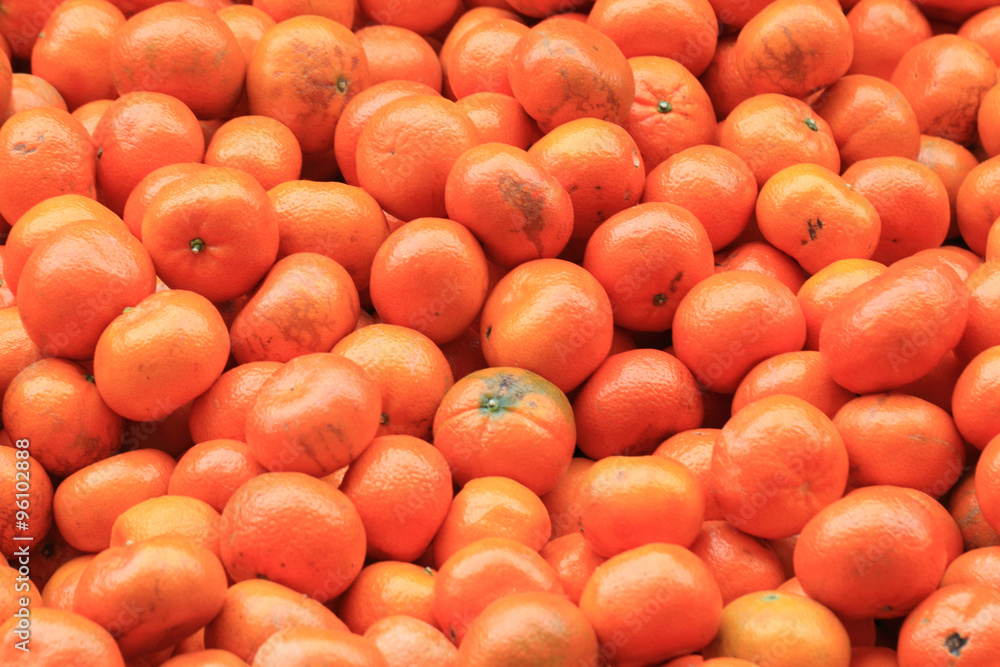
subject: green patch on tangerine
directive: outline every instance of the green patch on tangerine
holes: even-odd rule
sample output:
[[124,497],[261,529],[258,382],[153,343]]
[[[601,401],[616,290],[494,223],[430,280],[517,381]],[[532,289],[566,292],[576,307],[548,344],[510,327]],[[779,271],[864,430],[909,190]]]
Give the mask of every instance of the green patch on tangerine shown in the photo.
[[534,396],[545,396],[555,404],[569,422],[573,421],[571,406],[565,394],[555,385],[541,376],[529,371],[522,371],[515,373],[504,371],[483,371],[479,377],[485,385],[479,396],[479,410],[484,414],[499,418],[506,411],[523,407],[530,409],[537,407]]
[[486,386],[479,399],[479,410],[492,416],[499,416],[506,410],[517,407],[528,392],[526,388],[519,378],[509,373],[502,372],[495,374],[491,374],[483,379]]
[[761,600],[769,602],[776,601],[782,598],[778,593],[768,593],[762,596],[761,595]]

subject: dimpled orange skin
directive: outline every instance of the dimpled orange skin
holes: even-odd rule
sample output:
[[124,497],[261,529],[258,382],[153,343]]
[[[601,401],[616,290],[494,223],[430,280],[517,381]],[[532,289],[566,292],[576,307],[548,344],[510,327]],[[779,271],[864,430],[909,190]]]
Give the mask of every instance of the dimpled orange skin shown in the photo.
[[31,453],[50,474],[65,477],[79,469],[109,456],[120,448],[124,431],[123,420],[105,405],[92,381],[81,366],[59,358],[49,358],[31,365],[15,377],[4,394],[2,416],[5,429],[12,442],[23,438],[32,441]]
[[994,665],[1000,661],[1000,592],[995,587],[981,584],[957,584],[944,586],[930,595],[913,610],[900,629],[898,652],[900,665],[931,665],[935,667],[957,665]]
[[514,266],[533,259],[557,257],[568,242],[573,228],[573,209],[569,194],[559,181],[524,150],[499,143],[485,143],[466,151],[455,163],[449,173],[445,189],[445,205],[449,218],[467,227],[483,244],[489,258],[505,266]]
[[596,118],[619,124],[626,118],[635,94],[635,82],[633,72],[621,50],[612,40],[589,25],[573,21],[553,21],[539,24],[517,42],[510,56],[508,68],[513,95],[545,133],[566,122],[581,118]]
[[[82,656],[104,667],[125,667],[125,662],[113,636],[93,621],[67,610],[38,607],[31,610],[30,661],[40,665],[71,665]],[[0,659],[6,664],[15,664],[24,660],[25,653],[15,646],[21,640],[15,633],[19,619],[12,617],[0,626],[0,635],[3,639],[0,649]]]
[[12,75],[12,90],[10,100],[3,120],[6,121],[18,113],[30,109],[43,107],[69,111],[65,101],[54,86],[41,77],[31,74],[18,72]]
[[746,24],[739,34],[736,49],[737,64],[744,78],[755,93],[781,93],[800,99],[835,82],[848,71],[854,54],[854,45],[850,27],[840,7],[825,0],[778,0],[764,8]]
[[[434,415],[433,442],[449,462],[456,483],[461,486],[475,477],[490,476],[505,476],[522,483],[539,496],[549,493],[568,468],[573,454],[577,433],[572,408],[566,396],[550,382],[532,372],[513,367],[483,369],[460,379],[445,396]],[[544,449],[544,453],[528,459],[535,448]],[[525,465],[526,460],[532,460],[532,465]]]
[[[28,450],[18,449],[9,446],[0,448],[0,475],[9,489],[16,489],[16,483],[26,475],[30,484],[26,500],[28,501],[27,518],[28,526],[26,530],[16,530],[15,520],[20,509],[14,502],[25,499],[16,499],[12,492],[0,507],[0,518],[6,520],[0,532],[0,553],[5,559],[14,558],[15,551],[23,545],[23,541],[13,539],[17,537],[30,537],[34,543],[43,540],[53,524],[55,501],[52,484],[43,466],[29,454],[27,459],[17,458],[17,451],[30,451],[30,443]],[[27,470],[18,470],[18,462],[27,460]]]
[[888,81],[869,75],[847,75],[825,90],[813,104],[813,108],[829,125],[839,148],[843,167],[847,168],[859,160],[872,157],[895,156],[916,159],[920,151],[920,130],[916,115],[911,105],[898,89]]
[[875,207],[859,193],[853,191],[844,179],[823,166],[812,164],[801,164],[785,168],[768,179],[761,189],[756,206],[757,221],[761,232],[770,243],[797,260],[808,273],[815,273],[837,260],[853,258],[869,259],[876,250],[881,230],[881,222]]
[[253,49],[265,32],[276,24],[276,20],[263,10],[257,7],[242,5],[228,5],[216,11],[216,15],[228,26],[235,36],[247,63],[249,62]]
[[126,21],[121,11],[111,3],[94,0],[85,0],[71,3],[64,3],[56,9],[46,22],[31,55],[31,71],[54,85],[66,101],[69,108],[75,109],[90,101],[115,98],[117,94],[107,62],[113,33]]
[[135,450],[110,457],[86,467],[67,477],[59,486],[53,499],[53,513],[60,532],[71,546],[85,552],[96,553],[108,547],[113,523],[122,512],[144,500],[165,494],[175,463],[171,457],[159,450]]
[[[212,620],[222,608],[226,589],[226,574],[218,560],[209,550],[186,538],[175,536],[157,536],[119,547],[112,547],[98,554],[87,566],[81,575],[74,595],[74,610],[116,634],[116,640],[124,656],[143,655],[167,648]],[[131,609],[133,614],[122,620],[122,609]]]
[[984,520],[995,530],[1000,526],[1000,489],[996,482],[997,471],[1000,470],[1000,438],[994,437],[985,446],[975,468],[974,495],[979,509]]
[[208,649],[221,649],[231,652],[248,663],[252,661],[258,649],[270,635],[286,627],[316,627],[348,632],[347,626],[331,611],[320,602],[280,584],[262,579],[249,579],[232,585],[228,588],[222,610],[206,626],[204,632],[204,646]]
[[704,521],[704,501],[698,481],[683,464],[664,456],[610,456],[597,461],[585,474],[581,483],[579,521],[582,534],[596,553],[606,558],[652,543],[676,544],[686,548],[694,542]]
[[[235,581],[259,578],[281,584],[324,604],[342,593],[358,575],[364,563],[366,540],[361,518],[351,502],[342,492],[322,480],[298,472],[268,472],[251,479],[236,491],[223,510],[220,528],[220,558],[229,576]],[[297,525],[294,537],[290,539],[288,526]]]
[[592,118],[581,118],[563,124],[546,134],[531,146],[528,152],[560,181],[572,200],[574,219],[572,241],[583,245],[598,226],[611,216],[640,200],[645,182],[645,168],[638,146],[625,129],[616,124]]
[[961,360],[970,360],[986,349],[1000,343],[997,325],[998,309],[998,286],[1000,286],[1000,263],[992,260],[976,268],[966,280],[966,285],[970,292],[969,319],[962,338],[955,351]]
[[743,101],[750,98],[753,94],[739,72],[736,60],[736,43],[739,35],[727,34],[720,37],[711,62],[699,79],[712,101],[717,120],[721,122]]
[[431,550],[436,565],[441,568],[457,551],[486,538],[507,538],[538,552],[551,539],[551,521],[547,509],[538,496],[525,486],[509,478],[496,476],[474,478],[457,492],[436,535]]
[[467,96],[456,101],[457,106],[467,114],[476,127],[483,143],[500,142],[526,150],[543,135],[536,123],[513,96],[490,92],[480,92]]
[[470,626],[459,655],[460,664],[470,667],[488,667],[492,665],[540,664],[590,665],[600,661],[596,633],[577,606],[562,595],[538,592],[527,592],[508,596],[491,603]]
[[850,486],[856,487],[886,484],[914,488],[939,498],[959,480],[966,457],[963,441],[949,414],[937,406],[916,397],[905,395],[874,394],[856,398],[845,405],[833,420],[845,442],[851,462]]
[[836,173],[840,172],[841,160],[834,136],[826,121],[801,100],[774,93],[752,96],[741,103],[718,125],[718,145],[731,151],[744,160],[754,173],[760,188],[773,175],[787,167],[805,162],[818,164]]
[[377,386],[356,363],[342,356],[328,353],[316,353],[296,357],[274,373],[258,391],[247,419],[246,430],[247,443],[256,459],[270,469],[300,471],[315,475],[326,475],[342,468],[359,455],[375,436],[381,412],[381,399]]
[[724,517],[737,528],[754,536],[772,539],[789,537],[799,532],[806,523],[821,510],[842,496],[847,483],[849,466],[848,452],[832,421],[817,408],[799,398],[781,394],[759,399],[736,413],[722,429],[713,449],[710,478],[714,496]]
[[909,49],[932,36],[931,25],[915,4],[909,0],[860,0],[846,15],[854,38],[855,52],[848,74],[864,74],[878,77],[888,81],[899,61]]
[[794,553],[795,574],[806,593],[835,612],[849,618],[895,618],[904,615],[937,588],[948,562],[947,548],[934,529],[934,517],[911,490],[888,486],[873,486],[857,490],[827,506],[802,529]]
[[967,551],[984,547],[1000,546],[1000,535],[986,520],[979,505],[975,483],[975,471],[971,471],[963,476],[950,492],[947,502],[947,509],[959,527],[963,542],[963,547]]
[[192,497],[169,494],[145,500],[128,509],[117,518],[112,526],[110,547],[118,547],[145,540],[161,535],[170,535],[184,537],[205,548],[219,558],[219,535],[220,513],[203,501]]
[[245,294],[258,283],[275,261],[278,253],[278,225],[271,200],[259,182],[244,171],[227,167],[211,167],[186,176],[163,186],[152,199],[144,212],[141,237],[155,264],[158,277],[174,289],[186,289],[197,292],[216,304]]
[[301,14],[313,14],[327,17],[347,27],[351,27],[355,19],[357,3],[347,0],[254,0],[253,5],[269,15],[274,21],[280,22]]
[[405,616],[429,625],[437,630],[432,608],[436,571],[428,567],[422,567],[413,563],[397,561],[378,561],[364,567],[352,584],[337,600],[334,607],[352,633],[363,634],[380,621],[391,616]]
[[298,141],[285,125],[271,118],[248,115],[231,119],[222,125],[213,135],[206,149],[205,165],[230,167],[243,170],[257,179],[266,191],[281,183],[296,179],[301,175],[302,155]]
[[897,65],[890,80],[908,99],[915,110],[922,133],[951,140],[961,144],[967,144],[975,135],[977,124],[977,112],[984,94],[997,83],[997,68],[987,51],[976,43],[956,35],[942,34],[923,41],[906,52]]
[[238,41],[226,24],[210,10],[200,7],[172,3],[151,8],[116,31],[111,43],[110,66],[115,85],[120,94],[137,91],[155,91],[173,96],[185,103],[200,119],[222,118],[233,107],[242,92],[246,68],[246,62]]
[[448,174],[455,161],[466,151],[479,143],[479,135],[471,119],[452,102],[437,95],[418,94],[401,96],[386,103],[371,115],[357,139],[356,166],[358,184],[371,194],[387,212],[403,220],[411,220],[421,217],[444,217],[447,213],[445,203],[445,188]]
[[253,662],[259,667],[284,667],[288,665],[312,665],[325,663],[347,667],[389,667],[386,659],[371,640],[358,635],[323,629],[289,627],[275,633],[262,644]]
[[604,656],[642,664],[657,663],[666,659],[700,650],[708,644],[718,631],[723,604],[719,588],[704,562],[688,550],[680,546],[654,543],[618,554],[598,566],[584,588],[579,606],[596,631]]
[[772,590],[784,583],[785,575],[781,561],[770,546],[764,541],[746,534],[731,526],[726,520],[705,521],[690,550],[707,564],[719,584],[724,604],[728,604],[740,596],[762,590]]
[[835,383],[826,370],[819,352],[806,350],[775,355],[757,365],[744,377],[733,396],[732,413],[736,414],[742,408],[759,399],[776,394],[789,394],[799,397],[818,408],[832,419],[839,409],[856,396]]
[[170,96],[153,92],[135,92],[126,94],[114,101],[99,121],[93,133],[93,142],[97,149],[97,179],[105,205],[121,216],[130,193],[142,179],[156,169],[174,163],[200,163],[204,157],[205,139],[195,115],[182,102]]
[[250,112],[255,115],[269,116],[284,123],[293,132],[304,153],[317,153],[333,149],[336,124],[344,108],[353,97],[369,85],[370,76],[366,57],[360,44],[349,29],[328,18],[309,15],[300,15],[286,20],[267,31],[256,46],[247,67],[246,84]]
[[20,319],[19,310],[16,306],[0,309],[0,397],[4,394],[13,378],[22,370],[31,364],[43,358],[43,352],[30,338],[27,334]]
[[0,215],[12,223],[35,204],[53,196],[74,193],[96,199],[95,149],[84,126],[64,110],[45,107],[21,112],[13,122],[4,122],[0,130],[0,189]]
[[394,614],[372,624],[364,634],[365,639],[370,639],[386,659],[390,665],[410,665],[414,667],[458,667],[458,650],[440,630],[425,621],[401,614]]
[[922,250],[932,250],[940,247],[948,235],[951,217],[948,191],[942,179],[930,168],[914,160],[902,157],[882,157],[862,160],[853,164],[844,171],[842,177],[855,191],[871,202],[878,212],[881,225],[881,234],[871,259],[889,265],[897,260],[914,254]]
[[377,435],[404,434],[425,439],[430,433],[435,410],[453,383],[453,375],[443,352],[428,337],[410,328],[381,323],[377,323],[354,331],[337,343],[331,351],[357,363],[376,384],[382,399],[380,423]]
[[667,439],[652,453],[656,456],[662,456],[673,459],[685,465],[696,478],[701,486],[705,505],[705,521],[722,520],[722,514],[712,492],[710,480],[711,457],[720,429],[708,428],[700,428],[683,431]]
[[818,350],[820,330],[825,319],[854,289],[882,274],[887,269],[884,265],[870,260],[846,259],[834,262],[807,279],[796,295],[806,318],[807,326],[806,350]]
[[[347,270],[360,292],[369,286],[371,265],[375,254],[390,232],[383,212],[374,198],[360,188],[342,183],[295,180],[278,185],[268,192],[274,206],[279,228],[279,258],[298,252],[318,252],[335,260]],[[330,211],[336,211],[335,219],[330,219]]]
[[564,594],[555,571],[535,550],[511,539],[494,537],[481,539],[458,550],[442,566],[434,579],[433,613],[439,628],[459,647],[469,625],[482,610],[495,600],[513,593],[536,591]]
[[516,366],[540,374],[566,393],[579,386],[603,361],[611,347],[613,332],[612,308],[606,292],[586,270],[567,261],[556,259],[541,259],[525,263],[514,269],[499,282],[487,300],[481,315],[480,336],[484,356],[492,366]]
[[668,58],[653,56],[642,56],[628,59],[636,82],[636,95],[623,126],[636,141],[642,155],[647,173],[672,155],[690,147],[714,143],[717,125],[711,99],[699,81],[679,63]]
[[[102,398],[115,412],[135,421],[153,421],[164,418],[208,389],[222,373],[229,355],[229,335],[220,314],[203,296],[183,290],[169,290],[150,295],[109,323],[98,341],[94,356],[94,376]],[[178,332],[183,332],[183,337],[178,341]]]
[[681,2],[661,2],[645,0],[598,0],[587,16],[586,22],[612,39],[628,58],[647,56],[665,57],[677,61],[694,76],[700,76],[708,66],[716,49],[720,27],[711,3],[705,0],[685,0]]
[[540,552],[541,556],[553,567],[566,594],[571,602],[578,604],[584,587],[598,565],[607,560],[595,552],[579,531],[552,538]]
[[1000,155],[986,160],[973,167],[959,187],[956,198],[956,211],[958,227],[963,239],[971,250],[981,257],[986,256],[989,231],[1000,215],[1000,209],[993,196],[1000,182]]
[[734,246],[728,254],[724,251],[716,254],[715,273],[738,270],[760,273],[776,279],[786,285],[793,293],[797,293],[805,281],[807,275],[797,261],[765,241],[751,241]]
[[[789,667],[808,664],[812,667],[848,667],[851,657],[851,643],[849,635],[840,620],[828,609],[819,603],[806,597],[771,590],[749,593],[730,602],[722,611],[719,633],[703,654],[709,658],[703,665],[712,665],[718,657],[733,657],[744,658],[752,664],[768,664],[777,667]],[[782,646],[780,655],[775,649]]]
[[324,255],[302,252],[287,256],[275,263],[233,321],[231,328],[233,357],[240,363],[252,361],[288,361],[300,355],[327,351],[354,328],[360,313],[360,303],[356,287],[347,271],[337,262]]
[[1000,547],[994,546],[968,550],[949,564],[942,578],[942,587],[954,584],[982,584],[999,588],[1000,580]]
[[246,415],[260,386],[277,370],[283,365],[278,362],[248,362],[223,373],[211,388],[194,400],[189,417],[189,426],[193,442],[198,443],[216,439],[231,439],[244,443]]
[[168,184],[205,169],[206,165],[192,162],[170,164],[156,169],[145,176],[133,189],[126,201],[121,218],[134,236],[141,240],[143,219],[144,215],[152,200],[159,191]]
[[342,173],[345,183],[355,186],[359,185],[356,163],[356,151],[359,137],[367,121],[383,106],[394,100],[410,95],[435,95],[440,94],[425,84],[413,81],[388,81],[373,85],[357,94],[345,107],[336,125],[334,141],[334,155]]
[[77,194],[67,194],[54,196],[44,200],[29,209],[18,219],[16,228],[10,230],[4,246],[2,276],[5,285],[16,295],[17,284],[24,265],[34,248],[54,232],[78,222],[96,220],[113,224],[119,224],[123,221],[107,208],[92,198]]
[[908,258],[899,261],[882,274],[851,293],[826,318],[820,331],[819,348],[832,378],[846,388],[860,394],[872,393],[896,388],[918,379],[933,369],[960,340],[968,317],[969,292],[951,266],[926,262],[920,258]]
[[126,308],[135,306],[154,292],[156,280],[153,264],[147,251],[123,226],[94,220],[78,223],[52,233],[32,251],[18,279],[19,311],[25,330],[46,354],[81,360],[91,359],[104,329]]
[[696,217],[680,206],[662,202],[644,202],[618,212],[598,227],[587,243],[583,265],[602,285],[611,300],[616,325],[636,331],[664,331],[671,327],[678,304],[696,284],[713,273],[712,244],[703,226]]
[[759,362],[777,353],[801,350],[805,340],[806,327],[801,308],[791,291],[777,280],[763,275],[740,271],[733,271],[713,275],[703,280],[688,293],[678,307],[673,326],[675,355],[690,369],[702,387],[718,393],[729,393],[735,390],[742,378]]
[[418,218],[393,231],[378,249],[373,260],[369,290],[373,306],[385,322],[415,329],[438,344],[448,343],[458,337],[473,323],[480,312],[489,290],[489,267],[483,249],[473,234],[463,224],[443,218]]
[[694,377],[687,367],[673,355],[659,350],[636,349],[609,356],[584,384],[574,398],[573,409],[579,434],[576,444],[585,455],[596,460],[612,455],[648,455],[666,438],[678,432],[698,427],[703,422],[704,408],[702,396]]
[[730,151],[713,145],[700,145],[675,153],[653,169],[647,176],[642,202],[659,201],[675,204],[690,211],[704,226],[712,245],[712,251],[719,251],[734,241],[746,227],[754,213],[754,208],[758,193],[757,183],[753,173],[743,160]]
[[483,22],[471,28],[458,39],[449,53],[448,78],[449,86],[456,100],[478,92],[497,92],[512,96],[509,80],[508,65],[512,51],[517,42],[530,31],[522,22],[503,18]]
[[339,488],[354,504],[365,526],[368,553],[375,559],[409,561],[419,558],[427,549],[445,517],[452,498],[452,478],[445,459],[435,447],[424,441],[409,435],[379,436],[351,463]]

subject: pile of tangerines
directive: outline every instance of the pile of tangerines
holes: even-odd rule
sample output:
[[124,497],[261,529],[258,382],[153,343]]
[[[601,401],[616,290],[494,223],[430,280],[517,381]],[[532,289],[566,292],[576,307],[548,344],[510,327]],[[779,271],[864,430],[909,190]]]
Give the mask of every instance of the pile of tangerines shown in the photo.
[[995,667],[1000,664],[1000,2],[975,0],[0,0],[0,552],[0,664],[109,667],[344,666]]

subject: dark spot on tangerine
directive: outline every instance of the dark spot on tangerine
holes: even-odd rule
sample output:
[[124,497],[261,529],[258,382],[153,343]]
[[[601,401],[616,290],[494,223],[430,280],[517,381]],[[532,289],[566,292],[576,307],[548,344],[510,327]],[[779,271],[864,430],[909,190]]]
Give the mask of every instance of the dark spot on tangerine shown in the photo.
[[952,656],[960,657],[962,648],[969,642],[969,637],[962,637],[958,632],[954,632],[945,639],[944,646]]
[[487,339],[489,339],[492,331],[492,326],[491,326],[489,327],[488,327],[485,334]]

